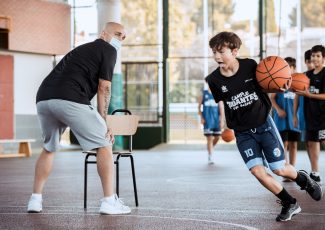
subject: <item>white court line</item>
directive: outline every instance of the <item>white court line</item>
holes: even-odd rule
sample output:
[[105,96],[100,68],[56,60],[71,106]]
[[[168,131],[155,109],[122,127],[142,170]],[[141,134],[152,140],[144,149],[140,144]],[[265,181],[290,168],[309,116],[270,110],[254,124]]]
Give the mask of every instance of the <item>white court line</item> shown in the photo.
[[[165,219],[177,220],[184,221],[190,221],[207,223],[216,224],[228,225],[243,228],[249,230],[258,230],[257,228],[244,225],[226,222],[220,221],[208,220],[189,218],[181,218],[169,217],[151,216],[131,215],[108,215],[106,216],[117,217],[127,217],[146,218]],[[0,213],[0,215],[77,215],[96,216],[102,216],[99,214],[94,214],[74,213],[40,213],[36,214],[22,213]]]
[[[183,209],[179,208],[177,209],[173,209],[154,207],[136,207],[128,206],[134,211],[138,210],[159,211],[175,211],[177,212],[182,211],[191,212],[189,211],[196,212],[212,212],[233,213],[239,213],[266,214],[278,214],[278,212],[273,212],[257,210],[239,210],[219,209]],[[59,208],[59,209],[56,210],[58,211],[62,210],[60,208],[67,208],[83,209],[83,206],[43,206],[46,208]],[[325,216],[325,213],[314,213],[300,212],[299,215],[314,216]],[[27,206],[0,206],[0,208],[27,208]],[[98,207],[88,207],[87,210],[94,209],[99,209],[99,205]],[[80,214],[88,212],[84,211],[83,212],[79,212]],[[3,214],[7,214],[5,213],[1,213],[1,211],[0,210],[0,215]],[[17,213],[20,214],[29,214],[27,213]],[[62,213],[58,213],[56,214],[60,214]]]

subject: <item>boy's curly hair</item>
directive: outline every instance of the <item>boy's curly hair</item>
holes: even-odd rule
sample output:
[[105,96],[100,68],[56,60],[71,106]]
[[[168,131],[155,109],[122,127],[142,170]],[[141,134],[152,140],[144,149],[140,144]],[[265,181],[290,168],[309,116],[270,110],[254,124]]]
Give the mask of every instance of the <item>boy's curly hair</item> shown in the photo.
[[211,49],[215,49],[218,51],[220,51],[223,47],[227,47],[232,50],[237,48],[238,49],[239,49],[242,43],[241,39],[238,36],[238,35],[232,32],[229,32],[225,31],[219,33],[209,40],[209,45]]

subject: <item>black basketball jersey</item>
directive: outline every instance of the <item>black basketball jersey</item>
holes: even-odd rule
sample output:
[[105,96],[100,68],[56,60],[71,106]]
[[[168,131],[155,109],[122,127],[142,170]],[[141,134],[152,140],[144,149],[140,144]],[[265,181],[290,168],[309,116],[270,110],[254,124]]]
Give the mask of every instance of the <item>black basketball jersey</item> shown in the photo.
[[61,99],[75,102],[83,104],[90,104],[90,101],[98,91],[99,79],[111,81],[113,76],[114,67],[116,62],[117,53],[114,47],[101,39],[94,40],[95,41],[81,45],[71,51],[63,57],[63,58],[51,72],[43,81],[37,93],[36,102],[53,99]]
[[[312,131],[313,130],[321,130],[325,129],[325,100],[320,100],[304,97],[304,113],[306,121],[306,130]],[[323,68],[319,73],[315,74],[313,72],[314,70],[307,71],[306,74],[310,80],[310,85],[309,89],[310,93],[317,94],[324,94],[325,92],[325,68]]]
[[216,102],[223,101],[225,110],[226,121],[228,127],[237,131],[242,131],[255,128],[265,123],[271,108],[271,102],[267,94],[263,92],[261,88],[258,84],[255,75],[257,64],[253,59],[238,59],[239,63],[239,69],[232,77],[226,77],[222,75],[219,68],[218,68],[205,78],[210,88]]

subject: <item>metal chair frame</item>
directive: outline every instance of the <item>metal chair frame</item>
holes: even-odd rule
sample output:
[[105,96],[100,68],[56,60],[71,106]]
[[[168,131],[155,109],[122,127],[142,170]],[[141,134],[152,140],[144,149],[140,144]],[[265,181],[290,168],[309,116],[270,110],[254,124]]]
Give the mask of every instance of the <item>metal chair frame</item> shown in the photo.
[[[135,201],[136,206],[138,207],[138,199],[136,181],[134,162],[134,160],[132,154],[132,138],[133,134],[131,135],[121,134],[121,136],[126,136],[129,138],[129,142],[128,151],[124,152],[117,151],[113,152],[113,154],[117,154],[116,161],[115,159],[114,163],[116,166],[116,192],[119,197],[119,160],[121,157],[128,158],[130,159],[131,167],[132,172],[133,186]],[[92,156],[97,157],[97,153],[94,151],[87,151],[82,153],[86,153],[86,155],[84,165],[84,209],[87,209],[87,188],[88,168],[88,164],[97,164],[97,161],[93,160],[89,160],[89,157]],[[125,116],[130,115],[132,115],[130,111],[126,109],[117,109],[112,112],[112,116],[116,113],[121,112],[125,114]],[[114,131],[113,129],[113,133],[114,135]]]

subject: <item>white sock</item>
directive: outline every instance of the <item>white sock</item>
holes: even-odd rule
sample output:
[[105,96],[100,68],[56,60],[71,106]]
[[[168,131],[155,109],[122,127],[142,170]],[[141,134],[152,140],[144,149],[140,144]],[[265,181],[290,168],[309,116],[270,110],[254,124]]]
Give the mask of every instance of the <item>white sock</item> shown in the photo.
[[39,200],[42,200],[42,194],[40,194],[32,193],[31,197]]
[[104,201],[105,200],[110,203],[116,202],[115,201],[115,194],[113,194],[113,195],[108,197],[104,197]]
[[315,171],[311,173],[315,176],[319,176],[321,174],[319,172],[315,172]]

